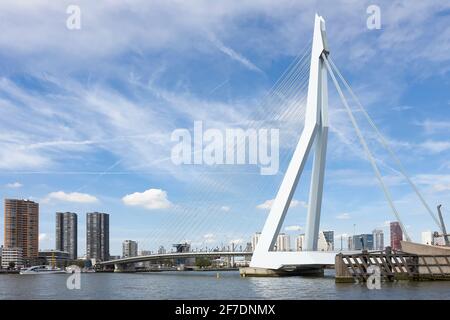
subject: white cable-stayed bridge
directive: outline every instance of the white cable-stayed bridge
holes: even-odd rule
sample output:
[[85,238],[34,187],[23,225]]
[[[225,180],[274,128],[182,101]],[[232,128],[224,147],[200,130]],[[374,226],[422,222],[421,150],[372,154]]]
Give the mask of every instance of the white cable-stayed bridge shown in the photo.
[[[244,122],[247,127],[258,130],[269,124],[277,124],[285,129],[283,133],[286,140],[293,141],[292,137],[298,137],[299,126],[303,128],[297,144],[280,150],[280,166],[286,168],[263,228],[258,242],[253,252],[236,251],[201,251],[155,254],[98,262],[99,266],[115,265],[119,269],[138,262],[183,258],[204,257],[221,257],[252,256],[250,268],[256,270],[260,269],[275,270],[311,270],[334,264],[336,252],[330,251],[318,251],[318,240],[321,217],[329,127],[328,95],[329,77],[337,92],[363,151],[363,155],[368,160],[393,215],[399,223],[407,241],[411,240],[399,210],[380,170],[380,164],[385,165],[375,157],[363,134],[345,94],[347,91],[360,112],[374,131],[377,139],[397,165],[398,172],[412,189],[427,213],[442,231],[444,228],[417,187],[409,176],[388,142],[383,136],[333,61],[327,39],[324,19],[317,15],[315,21],[312,48],[308,46],[292,63],[271,90],[258,110],[249,116],[250,121]],[[229,172],[225,171],[222,176],[211,179],[205,171],[196,178],[190,191],[197,194],[198,198],[188,206],[176,209],[179,214],[188,218],[175,221],[167,217],[160,223],[165,227],[145,239],[149,242],[155,243],[160,240],[168,229],[180,239],[189,239],[190,235],[200,234],[207,226],[217,235],[226,233],[227,215],[222,213],[221,198],[223,192],[228,192],[233,195],[233,202],[244,203],[249,201],[248,196],[233,190],[234,175],[246,173],[238,171]],[[274,251],[277,238],[280,233],[310,153],[313,153],[313,160],[305,227],[305,244],[301,251]],[[253,195],[268,189],[269,184],[274,183],[274,179],[265,179],[262,183],[247,185]],[[240,234],[249,234],[254,232],[255,226],[247,221],[245,215],[241,215],[242,221],[237,223],[242,224]],[[246,144],[245,137],[236,144]],[[208,215],[210,219],[202,218],[202,213]]]

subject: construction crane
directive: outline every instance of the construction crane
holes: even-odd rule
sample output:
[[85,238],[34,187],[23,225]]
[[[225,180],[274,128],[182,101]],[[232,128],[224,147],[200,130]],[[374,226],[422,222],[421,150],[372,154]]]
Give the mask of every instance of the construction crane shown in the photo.
[[437,207],[438,214],[442,230],[445,243],[446,246],[450,246],[449,240],[442,214],[441,209],[442,205],[440,203]]

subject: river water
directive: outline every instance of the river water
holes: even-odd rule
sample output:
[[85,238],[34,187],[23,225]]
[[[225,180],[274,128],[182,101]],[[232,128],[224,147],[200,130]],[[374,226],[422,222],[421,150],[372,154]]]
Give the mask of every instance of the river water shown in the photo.
[[44,275],[20,275],[4,274],[0,275],[0,299],[450,299],[450,282],[406,282],[382,283],[381,290],[370,290],[363,284],[335,284],[332,270],[326,270],[325,277],[242,278],[235,271],[219,272],[219,279],[216,272],[188,272],[134,273],[82,273],[80,281],[80,289],[68,290],[66,284],[69,275],[62,274]]

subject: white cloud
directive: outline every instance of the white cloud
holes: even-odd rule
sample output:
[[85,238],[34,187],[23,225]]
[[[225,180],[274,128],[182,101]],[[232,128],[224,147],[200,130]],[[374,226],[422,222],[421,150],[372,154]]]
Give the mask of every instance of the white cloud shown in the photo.
[[221,210],[226,212],[230,211],[230,207],[228,206],[223,206],[222,205]]
[[235,245],[243,243],[243,239],[239,238],[240,239],[235,239],[230,241],[230,244],[234,244]]
[[450,129],[450,121],[432,120],[428,119],[416,124],[423,127],[426,134],[432,134],[442,132],[448,132]]
[[204,240],[204,243],[211,243],[215,242],[215,235],[212,233],[208,233],[203,236]]
[[441,192],[445,191],[450,190],[450,175],[440,174],[420,174],[413,177],[413,181],[417,184],[426,186],[430,187],[432,191]]
[[297,225],[291,225],[293,226],[289,226],[285,227],[285,230],[288,231],[298,231],[302,230],[302,227],[301,227]]
[[249,69],[253,71],[257,71],[261,73],[263,73],[263,71],[251,62],[246,58],[232,49],[226,46],[219,40],[213,36],[211,36],[211,42],[222,52],[234,60],[237,61]]
[[351,218],[350,214],[348,213],[342,213],[338,215],[337,214],[336,218],[342,220],[347,220]]
[[123,203],[130,206],[137,206],[152,210],[159,209],[166,209],[171,207],[172,203],[168,200],[166,191],[159,189],[149,189],[143,192],[137,192],[127,195],[122,198]]
[[397,111],[405,111],[409,110],[413,108],[412,106],[404,105],[400,105],[402,106],[397,106],[392,108],[392,110]]
[[[0,169],[39,169],[52,170],[55,166],[74,159],[75,155],[82,154],[88,158],[96,156],[96,151],[106,147],[113,155],[121,160],[121,167],[130,170],[158,169],[166,171],[177,178],[187,180],[190,172],[202,170],[198,167],[177,167],[172,164],[170,154],[170,132],[175,126],[174,119],[185,118],[188,123],[200,118],[216,127],[223,127],[224,123],[235,122],[242,118],[243,106],[204,100],[185,92],[170,91],[145,83],[133,83],[140,91],[140,96],[132,99],[108,87],[99,85],[93,90],[81,89],[79,83],[67,79],[59,79],[55,83],[40,79],[45,83],[53,85],[66,94],[53,96],[39,95],[33,96],[24,88],[7,79],[0,79],[0,96],[5,95],[4,101],[0,100],[0,104],[6,104],[8,108],[0,108],[0,126],[4,131],[0,130]],[[154,99],[165,106],[171,116],[146,106],[148,99]],[[10,125],[11,123],[23,123],[19,128]],[[61,104],[74,106],[65,108],[58,108]],[[25,121],[32,115],[33,121]],[[8,123],[1,121],[8,117]],[[7,100],[11,95],[16,99]],[[56,116],[48,117],[47,113]]]
[[267,200],[263,203],[258,205],[257,206],[258,209],[267,210],[269,210],[272,206],[274,200],[273,199],[271,200]]
[[67,193],[63,191],[58,191],[56,192],[52,192],[47,195],[43,200],[44,203],[49,202],[53,200],[65,202],[86,203],[94,203],[98,201],[98,199],[94,196],[84,193],[75,192]]
[[438,192],[446,191],[450,190],[450,184],[435,184],[433,187],[434,190]]
[[[329,170],[327,174],[329,178],[328,179],[331,183],[336,184],[353,187],[364,187],[379,186],[379,182],[376,177],[372,170],[366,171],[351,169],[338,169],[336,170]],[[383,175],[383,181],[386,185],[391,187],[400,185],[405,183],[403,177],[396,175]]]
[[291,207],[293,207],[300,206],[304,208],[308,208],[308,204],[304,201],[293,200],[291,203]]
[[0,168],[9,170],[22,169],[34,169],[49,165],[51,162],[46,156],[37,152],[32,151],[20,150],[19,148],[19,144],[15,145],[7,143],[1,143],[0,158]]
[[433,153],[440,153],[445,151],[450,150],[450,142],[448,141],[438,141],[428,140],[428,141],[421,143],[419,146],[424,149]]
[[50,236],[46,233],[40,233],[38,238],[40,242],[41,241],[47,241],[51,240]]
[[13,182],[15,183],[10,183],[6,184],[6,187],[11,188],[19,188],[23,186],[20,182]]
[[[265,210],[270,210],[273,204],[274,200],[275,199],[270,199],[272,200],[267,200],[263,203],[256,206],[258,209]],[[305,208],[307,208],[307,203],[303,201],[299,201],[294,199],[291,201],[290,208],[292,208],[296,207],[300,205]]]

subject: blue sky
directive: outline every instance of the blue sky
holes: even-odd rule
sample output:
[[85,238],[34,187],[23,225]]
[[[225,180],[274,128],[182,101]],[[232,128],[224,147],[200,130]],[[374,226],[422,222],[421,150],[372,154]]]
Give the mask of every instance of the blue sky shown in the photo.
[[[129,238],[140,242],[140,249],[156,250],[158,246],[189,240],[197,247],[236,243],[244,246],[254,232],[261,229],[268,211],[257,207],[275,196],[293,146],[301,131],[301,118],[281,123],[281,147],[288,154],[282,159],[279,175],[260,176],[256,167],[175,166],[170,160],[170,133],[177,128],[192,129],[194,120],[201,120],[210,128],[225,128],[251,120],[251,115],[258,112],[265,95],[290,63],[308,44],[311,38],[315,11],[326,19],[331,56],[394,149],[432,208],[441,202],[446,209],[446,222],[450,224],[450,24],[450,5],[442,1],[376,1],[381,10],[381,30],[368,30],[366,9],[373,1],[334,1],[332,5],[322,1],[251,1],[107,1],[61,1],[55,2],[35,1],[30,5],[4,0],[0,5],[0,190],[2,197],[30,198],[41,203],[40,248],[54,248],[54,217],[56,211],[73,211],[79,214],[79,255],[85,251],[85,213],[96,210],[111,214],[111,254],[120,254],[122,241]],[[336,235],[370,232],[375,228],[383,228],[387,234],[386,222],[394,219],[330,82],[330,138],[321,229],[334,229]],[[420,231],[437,229],[405,182],[394,172],[395,166],[377,145],[368,127],[362,127],[378,160],[383,163],[382,172],[412,238],[420,242]],[[305,225],[309,164],[295,196],[298,204],[291,209],[282,229],[295,237]],[[66,8],[71,3],[81,7],[81,30],[68,30]],[[150,189],[160,190],[137,195],[126,201],[125,196],[144,192]],[[297,128],[292,136],[284,136],[282,130]]]

